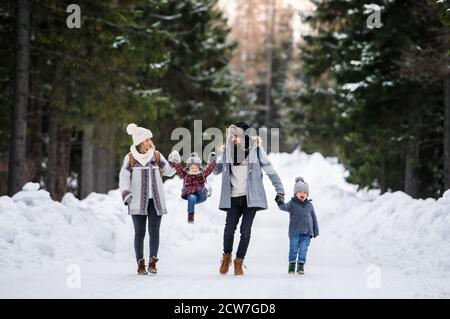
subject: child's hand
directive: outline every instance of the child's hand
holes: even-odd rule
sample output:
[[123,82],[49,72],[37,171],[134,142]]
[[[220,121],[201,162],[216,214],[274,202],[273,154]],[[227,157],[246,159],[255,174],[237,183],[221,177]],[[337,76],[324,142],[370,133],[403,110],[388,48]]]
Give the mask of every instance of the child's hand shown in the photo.
[[125,207],[126,206],[130,205],[132,200],[132,196],[129,196],[125,202],[124,205],[125,203]]
[[181,162],[181,158],[179,152],[175,150],[176,151],[171,152],[168,157],[168,161],[171,163],[175,163],[177,164]]
[[284,194],[277,194],[275,198],[275,200],[278,206],[279,205],[280,205],[284,203]]
[[215,152],[211,152],[208,157],[208,158],[207,162],[210,163],[214,162],[215,160],[216,162],[217,157]]

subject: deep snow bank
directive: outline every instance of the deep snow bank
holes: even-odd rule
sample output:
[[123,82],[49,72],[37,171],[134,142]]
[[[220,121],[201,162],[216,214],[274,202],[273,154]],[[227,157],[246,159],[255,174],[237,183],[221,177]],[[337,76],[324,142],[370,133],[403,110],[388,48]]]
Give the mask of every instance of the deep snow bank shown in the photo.
[[[334,159],[326,159],[318,153],[309,155],[299,151],[289,154],[284,153],[270,156],[284,184],[288,197],[292,195],[293,181],[296,176],[303,176],[310,185],[310,195],[316,208],[322,236],[337,240],[345,240],[357,247],[363,257],[381,265],[395,265],[410,273],[418,271],[434,271],[438,277],[448,275],[450,271],[450,191],[446,192],[441,199],[414,200],[402,192],[388,193],[380,196],[377,191],[357,191],[357,187],[345,182],[346,170]],[[126,209],[122,204],[118,190],[114,190],[105,195],[92,193],[81,202],[71,194],[66,194],[61,203],[53,201],[45,190],[39,190],[37,184],[27,184],[22,191],[12,197],[0,196],[0,269],[11,270],[32,264],[45,264],[58,260],[88,260],[122,258],[132,256],[132,240],[133,230]],[[186,227],[186,202],[179,197],[181,185],[179,177],[169,180],[164,184],[169,215],[164,217],[161,232],[161,253],[170,253],[170,248],[181,244],[199,233],[205,234],[222,232],[225,215],[217,210],[220,188],[220,178],[213,176],[209,178],[213,188],[213,196],[201,207],[202,217],[207,221]],[[273,200],[275,193],[268,178],[264,177],[269,203],[269,211],[274,212],[278,209]],[[284,226],[279,233],[285,235],[287,231]],[[274,221],[280,218],[278,214],[273,214]]]
[[450,276],[450,190],[446,191],[438,200],[432,199],[420,200],[414,199],[402,192],[386,193],[380,196],[378,191],[357,191],[357,187],[345,182],[346,173],[342,165],[337,164],[335,159],[325,159],[319,154],[308,155],[298,151],[291,154],[280,154],[278,164],[279,171],[285,185],[291,188],[293,175],[302,175],[309,182],[311,195],[315,205],[321,227],[321,234],[328,237],[333,236],[338,240],[345,240],[351,242],[361,253],[362,257],[380,265],[398,266],[407,273],[413,274],[417,272],[430,272],[435,271],[437,276]]
[[45,264],[55,259],[69,259],[82,258],[86,260],[107,257],[123,248],[123,244],[128,242],[130,237],[127,228],[126,216],[120,204],[118,191],[113,191],[106,195],[91,193],[85,200],[80,201],[69,193],[65,195],[61,203],[51,200],[49,193],[43,190],[38,190],[39,184],[27,183],[22,190],[11,198],[6,196],[0,197],[0,268],[12,269],[41,263]]

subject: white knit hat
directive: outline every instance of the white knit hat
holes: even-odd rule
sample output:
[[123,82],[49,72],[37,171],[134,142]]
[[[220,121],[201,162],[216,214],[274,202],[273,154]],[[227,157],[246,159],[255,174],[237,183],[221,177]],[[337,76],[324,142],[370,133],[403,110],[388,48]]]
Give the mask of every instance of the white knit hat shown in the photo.
[[304,192],[309,194],[309,187],[307,183],[306,183],[302,177],[297,177],[296,179],[295,177],[294,195],[298,193],[299,192]]
[[133,145],[137,146],[149,138],[152,138],[153,136],[152,132],[148,129],[142,127],[138,127],[136,124],[132,123],[128,125],[126,130],[129,135],[132,135]]

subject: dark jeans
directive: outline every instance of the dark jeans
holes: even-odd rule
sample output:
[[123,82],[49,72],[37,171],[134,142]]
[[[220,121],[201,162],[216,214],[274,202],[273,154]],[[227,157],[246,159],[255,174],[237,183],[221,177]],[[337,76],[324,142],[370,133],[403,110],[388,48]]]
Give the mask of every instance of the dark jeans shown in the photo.
[[152,199],[150,199],[148,205],[148,215],[132,215],[135,233],[134,242],[134,247],[137,261],[138,260],[142,259],[144,254],[144,241],[146,230],[146,223],[148,218],[149,245],[150,247],[150,257],[157,257],[159,246],[159,235],[160,227],[162,216],[158,216],[155,208]]
[[226,222],[224,232],[224,253],[231,254],[233,247],[234,235],[241,216],[242,218],[240,229],[240,240],[236,256],[238,258],[245,258],[251,235],[251,229],[256,212],[256,208],[251,208],[247,207],[246,196],[231,197],[231,208],[227,210]]

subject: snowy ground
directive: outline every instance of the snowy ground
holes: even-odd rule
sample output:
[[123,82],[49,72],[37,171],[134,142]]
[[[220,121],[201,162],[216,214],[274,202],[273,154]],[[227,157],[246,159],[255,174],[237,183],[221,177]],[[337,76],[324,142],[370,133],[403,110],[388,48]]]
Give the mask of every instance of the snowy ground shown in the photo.
[[[187,225],[185,211],[186,202],[179,198],[181,180],[175,178],[165,183],[169,214],[162,219],[159,271],[158,276],[136,276],[132,245],[133,230],[130,219],[121,203],[118,191],[111,191],[108,195],[92,194],[81,202],[68,193],[61,203],[51,201],[47,193],[28,184],[25,191],[18,193],[12,198],[0,196],[0,298],[420,298],[450,298],[450,190],[439,200],[414,200],[400,192],[381,195],[376,192],[357,191],[355,186],[344,182],[345,170],[333,159],[325,159],[319,154],[309,155],[298,151],[291,154],[270,155],[272,160],[281,177],[287,192],[291,196],[294,178],[301,175],[308,181],[319,221],[321,235],[311,243],[305,276],[287,275],[288,215],[278,210],[273,200],[275,194],[268,178],[264,177],[270,209],[258,213],[254,223],[251,242],[246,260],[246,276],[218,275],[222,246],[222,236],[225,214],[217,209],[220,177],[212,176],[213,196],[198,207],[195,225]],[[239,236],[237,231],[235,245]]]

